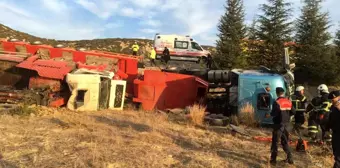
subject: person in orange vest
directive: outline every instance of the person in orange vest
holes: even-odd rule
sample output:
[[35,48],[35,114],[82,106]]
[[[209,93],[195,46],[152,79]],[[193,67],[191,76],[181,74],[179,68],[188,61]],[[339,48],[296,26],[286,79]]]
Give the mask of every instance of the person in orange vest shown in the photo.
[[287,156],[287,160],[289,164],[294,164],[292,156],[291,151],[288,144],[289,138],[289,133],[287,128],[290,123],[290,119],[295,113],[295,109],[292,104],[292,103],[288,98],[284,97],[284,90],[281,86],[276,88],[276,93],[278,98],[276,100],[273,104],[271,114],[270,114],[273,118],[273,129],[272,136],[271,155],[270,162],[272,165],[276,165],[276,160],[278,152],[278,143],[280,139],[283,149]]

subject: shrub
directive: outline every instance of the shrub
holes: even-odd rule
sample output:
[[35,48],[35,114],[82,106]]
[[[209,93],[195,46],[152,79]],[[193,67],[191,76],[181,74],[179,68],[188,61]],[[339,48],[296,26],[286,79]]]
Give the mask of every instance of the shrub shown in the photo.
[[238,117],[240,122],[245,125],[247,126],[254,127],[258,126],[259,122],[255,115],[255,111],[253,107],[250,103],[248,103],[248,102],[241,106],[239,115]]
[[191,121],[194,125],[198,125],[199,126],[203,125],[205,114],[206,107],[198,104],[194,104],[194,105],[189,107],[189,116],[191,120]]

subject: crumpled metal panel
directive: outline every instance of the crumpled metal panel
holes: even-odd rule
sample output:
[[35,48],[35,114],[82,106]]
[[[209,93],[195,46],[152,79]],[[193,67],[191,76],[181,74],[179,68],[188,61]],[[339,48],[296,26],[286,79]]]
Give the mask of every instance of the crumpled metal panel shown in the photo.
[[36,71],[40,77],[63,80],[64,78],[73,68],[68,66],[67,62],[58,61],[50,60],[39,60],[37,56],[33,56],[15,66],[17,67],[32,70]]

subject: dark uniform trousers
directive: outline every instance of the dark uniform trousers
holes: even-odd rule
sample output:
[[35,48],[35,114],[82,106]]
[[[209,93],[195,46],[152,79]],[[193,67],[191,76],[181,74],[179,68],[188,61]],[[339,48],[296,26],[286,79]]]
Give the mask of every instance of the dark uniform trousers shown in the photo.
[[271,159],[274,160],[276,159],[278,151],[278,143],[281,139],[281,144],[284,151],[287,154],[288,158],[291,158],[292,156],[289,146],[288,142],[289,138],[289,133],[286,125],[276,124],[274,125],[273,126],[272,140],[271,153]]
[[334,167],[332,168],[340,168],[340,135],[334,134],[334,131],[333,133],[332,140],[332,144],[334,159],[335,160]]

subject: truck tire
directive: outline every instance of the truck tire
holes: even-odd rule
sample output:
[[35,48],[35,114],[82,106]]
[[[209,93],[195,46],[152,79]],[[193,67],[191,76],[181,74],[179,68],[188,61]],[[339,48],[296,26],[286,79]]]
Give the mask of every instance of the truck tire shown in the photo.
[[231,72],[230,74],[229,70],[212,70],[208,72],[208,81],[212,83],[229,83],[231,78]]

